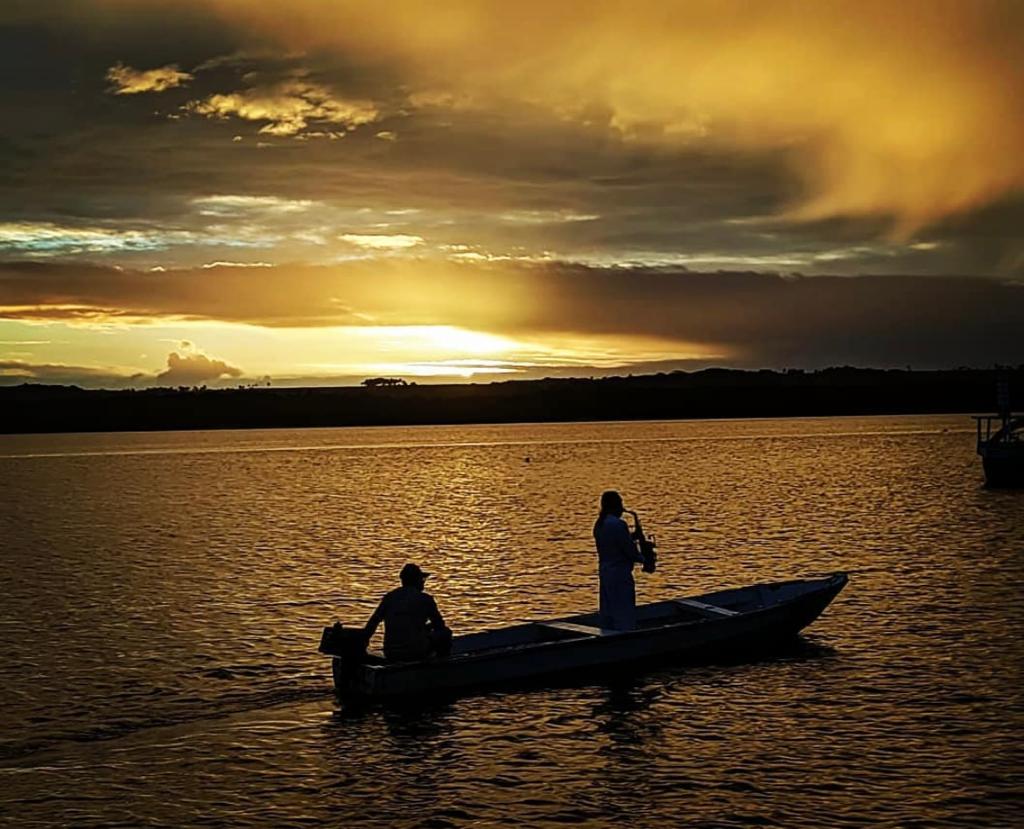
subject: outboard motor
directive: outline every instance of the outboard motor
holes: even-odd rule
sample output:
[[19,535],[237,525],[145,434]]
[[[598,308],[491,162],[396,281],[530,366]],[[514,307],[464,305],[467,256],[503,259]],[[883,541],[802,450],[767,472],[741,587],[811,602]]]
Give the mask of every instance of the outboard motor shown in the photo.
[[332,669],[335,686],[339,692],[344,692],[351,687],[357,678],[357,673],[353,669],[366,661],[368,640],[363,628],[345,628],[341,622],[337,622],[332,626],[324,628],[319,647],[319,652],[333,656]]

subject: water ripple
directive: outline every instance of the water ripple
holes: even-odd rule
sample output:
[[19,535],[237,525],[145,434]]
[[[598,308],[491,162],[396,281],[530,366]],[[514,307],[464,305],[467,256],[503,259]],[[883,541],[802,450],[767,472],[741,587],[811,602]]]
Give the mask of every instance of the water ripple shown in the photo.
[[[962,826],[1015,825],[1024,793],[1024,604],[1019,587],[1024,553],[1024,494],[986,491],[961,417],[653,423],[0,437],[0,632],[0,780],[0,823],[22,826],[565,826]],[[314,651],[320,626],[337,618],[360,624],[407,559],[435,572],[430,587],[455,628],[471,630],[590,608],[596,598],[589,533],[596,496],[605,487],[621,488],[659,536],[663,567],[639,584],[640,601],[752,582],[846,569],[852,583],[801,645],[757,661],[728,661],[600,681],[570,681],[403,707],[340,709],[331,694],[328,666]]]

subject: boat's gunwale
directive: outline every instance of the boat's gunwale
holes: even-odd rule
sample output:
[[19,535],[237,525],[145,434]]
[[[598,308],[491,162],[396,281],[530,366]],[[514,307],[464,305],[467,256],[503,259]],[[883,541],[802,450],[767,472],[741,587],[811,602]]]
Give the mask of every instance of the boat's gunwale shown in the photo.
[[[575,646],[606,641],[610,639],[634,638],[655,632],[687,627],[714,620],[699,618],[670,624],[647,627],[624,631],[606,630],[599,636],[582,634],[565,638],[534,642],[526,642],[456,654],[447,657],[413,661],[370,664],[366,663],[361,667],[376,672],[397,672],[401,669],[419,670],[425,667],[456,665],[464,665],[527,650],[532,652],[543,651],[560,646],[571,645]],[[545,624],[539,621],[525,624]]]
[[[364,663],[359,668],[372,674],[397,674],[408,671],[421,671],[425,669],[467,665],[524,651],[543,652],[556,647],[590,645],[599,646],[603,641],[636,638],[645,638],[651,635],[706,625],[724,626],[774,612],[827,588],[839,579],[844,585],[849,578],[845,571],[837,571],[818,577],[760,583],[742,588],[729,588],[686,598],[697,598],[755,587],[774,588],[796,584],[818,585],[787,599],[762,607],[738,612],[732,616],[718,618],[702,617],[678,620],[668,624],[651,626],[622,631],[606,630],[600,635],[585,635],[535,642],[517,643],[503,647],[489,648],[441,658],[400,662]],[[560,621],[567,621],[591,614],[583,613],[552,619],[523,623],[529,625]],[[641,605],[637,609],[663,603],[665,599]]]

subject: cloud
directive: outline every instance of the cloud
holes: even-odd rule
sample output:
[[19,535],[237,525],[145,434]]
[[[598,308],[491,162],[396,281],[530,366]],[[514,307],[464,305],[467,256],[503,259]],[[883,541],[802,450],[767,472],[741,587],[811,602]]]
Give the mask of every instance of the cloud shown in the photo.
[[153,374],[141,373],[136,370],[104,366],[88,366],[60,363],[40,363],[11,359],[0,359],[0,385],[14,385],[37,382],[42,383],[110,388],[139,387],[158,385],[202,385],[243,376],[241,370],[223,361],[205,355],[190,343],[182,342],[182,353],[172,352],[167,359],[167,370]]
[[348,243],[362,248],[374,250],[399,250],[421,245],[424,241],[422,237],[413,235],[396,234],[392,235],[382,234],[344,234],[338,237]]
[[58,363],[36,363],[20,360],[10,360],[0,359],[0,385],[16,385],[36,382],[66,385],[80,385],[117,387],[129,384],[133,378],[133,372],[109,368],[73,365]]
[[273,196],[241,195],[213,195],[192,198],[192,204],[198,208],[201,216],[230,216],[254,213],[277,214],[301,213],[322,205],[310,199],[289,199]]
[[1024,285],[979,278],[893,276],[800,278],[758,273],[698,273],[651,267],[591,267],[554,262],[455,262],[426,258],[389,257],[376,260],[354,260],[331,266],[218,267],[151,271],[24,262],[0,265],[0,317],[14,320],[112,322],[175,320],[213,320],[271,327],[336,326],[448,326],[539,343],[563,343],[591,338],[619,340],[624,354],[639,337],[665,344],[664,352],[721,355],[723,364],[814,367],[833,364],[944,366],[1024,363]]
[[231,117],[262,123],[259,134],[289,137],[304,134],[310,124],[339,124],[347,131],[374,121],[381,115],[371,101],[339,99],[326,86],[301,79],[290,79],[277,83],[226,94],[213,94],[203,99],[190,102],[185,107],[188,111],[211,118],[224,119]]
[[[80,0],[74,14],[46,15],[42,4],[18,4],[30,26],[0,27],[0,54],[13,82],[0,89],[0,168],[11,171],[0,191],[0,221],[56,231],[50,239],[20,237],[2,246],[13,256],[102,260],[169,267],[248,258],[223,247],[258,247],[254,260],[326,262],[366,252],[338,238],[339,234],[421,236],[419,251],[464,244],[466,258],[542,257],[593,263],[670,264],[700,270],[731,268],[812,270],[818,273],[929,273],[1007,276],[1024,274],[1024,192],[930,226],[912,239],[892,237],[894,211],[877,205],[850,219],[818,221],[805,208],[823,191],[815,170],[835,130],[779,127],[795,106],[804,122],[806,105],[779,101],[776,113],[698,119],[703,129],[682,133],[654,111],[658,100],[715,80],[731,83],[730,66],[688,67],[709,57],[704,47],[676,56],[686,69],[645,91],[636,80],[648,57],[622,66],[608,90],[610,55],[589,35],[611,8],[599,0],[580,10],[579,44],[561,30],[562,49],[541,31],[538,58],[559,64],[585,54],[594,60],[595,81],[570,97],[560,90],[574,78],[553,70],[548,78],[520,54],[506,55],[529,20],[493,26],[506,12],[486,4],[466,18],[494,58],[478,72],[456,72],[446,61],[468,66],[473,46],[461,42],[431,63],[418,56],[453,23],[446,18],[410,36],[425,42],[414,48],[378,26],[365,42],[327,25],[344,15],[375,18],[373,10],[323,4],[324,32],[308,33],[307,5],[298,0],[294,33],[289,22],[269,34],[240,11],[184,1],[173,4]],[[855,151],[873,162],[838,170],[862,183],[881,179],[884,200],[913,185],[900,171],[914,159],[892,164],[869,148],[898,123],[878,112],[893,89],[916,83],[922,92],[914,107],[936,98],[950,111],[953,85],[931,83],[916,52],[935,38],[938,12],[930,7],[904,49],[889,46],[890,31],[879,24],[876,55],[861,47],[848,75],[839,62],[805,85],[809,96],[824,96],[823,83],[872,98],[859,123],[871,135]],[[367,130],[311,123],[291,140],[252,134],[268,123],[181,114],[180,103],[272,86],[283,79],[316,83],[338,98],[371,101],[382,114]],[[948,60],[971,63],[961,81],[977,77],[977,60],[1007,63],[1007,37],[1021,29],[1001,24],[983,50],[976,40],[978,27],[1000,19],[998,9],[980,2],[941,5],[950,31],[963,31]],[[881,13],[870,3],[847,8],[850,32],[824,26],[821,39],[803,38],[799,24],[787,28],[774,55],[761,49],[749,56],[776,88],[777,72],[793,63],[793,80],[803,82],[806,49],[850,37],[863,46],[862,27]],[[115,59],[143,68],[176,61],[195,75],[185,93],[104,97],[102,76]],[[1008,163],[982,140],[966,163],[951,159],[936,186],[969,192],[976,165],[996,177],[1013,170],[1018,153]],[[1004,133],[991,118],[984,131],[969,117],[947,130],[937,117],[919,162],[926,168],[932,142],[947,142],[967,130],[1000,144],[1019,121],[1013,107]],[[652,40],[650,72],[665,62],[662,39],[685,36],[668,25],[700,4],[664,4],[667,31]],[[191,200],[219,196],[315,203],[307,211],[224,203],[196,206]],[[736,35],[763,34],[752,20],[767,17],[766,32],[791,13],[763,14],[758,3],[737,13]],[[630,40],[656,11],[641,0],[608,43]],[[692,19],[691,35],[721,40],[719,17],[729,0]],[[1018,64],[1011,61],[973,106],[1006,93]],[[874,89],[861,83],[856,69],[872,58],[883,78]],[[431,86],[450,90],[427,107],[420,91]],[[32,55],[49,54],[47,73],[32,70]],[[345,135],[344,140],[295,140],[316,133]],[[418,208],[416,217],[391,217],[390,209]],[[560,21],[556,3],[537,20]],[[392,130],[400,139],[390,144],[373,135]],[[717,107],[744,100],[724,93]],[[903,3],[894,8],[893,26],[903,20]],[[921,199],[943,213],[942,198]],[[933,61],[944,77],[946,57]],[[834,116],[824,105],[813,118]],[[826,13],[815,7],[807,25]],[[929,252],[914,245],[942,242]]]
[[128,95],[149,92],[160,92],[183,85],[192,80],[194,75],[179,69],[178,65],[172,64],[148,70],[138,70],[118,62],[107,70],[106,77],[111,83],[110,91],[117,95]]
[[499,218],[503,221],[515,224],[549,224],[592,221],[602,218],[597,214],[583,214],[565,209],[561,210],[528,210],[512,211],[501,214]]
[[190,342],[184,341],[180,344],[181,352],[171,352],[167,358],[167,369],[157,374],[155,378],[156,382],[171,385],[194,385],[206,383],[226,378],[237,378],[242,376],[242,370],[222,360],[210,357],[199,350]]
[[269,247],[282,237],[265,227],[209,225],[204,229],[188,230],[174,227],[141,229],[93,226],[70,226],[47,222],[0,222],[0,250],[40,258],[87,253],[105,254],[156,251],[182,246],[244,247]]
[[176,235],[163,232],[150,233],[138,231],[113,229],[98,227],[69,227],[47,222],[9,222],[0,224],[0,249],[24,251],[42,255],[51,253],[72,252],[104,252],[120,250],[131,250],[156,249],[166,247]]
[[[272,263],[258,261],[252,262],[213,261],[215,262],[202,263],[201,267],[205,269],[209,269],[226,267],[239,268],[266,268],[273,267]],[[153,270],[160,270],[155,267]]]
[[612,128],[629,140],[675,148],[700,146],[779,154],[800,186],[792,195],[789,215],[804,220],[838,215],[891,217],[900,234],[1005,197],[1024,188],[1024,112],[1019,105],[1024,72],[1020,59],[1022,8],[1009,0],[980,0],[970,3],[866,0],[860,3],[702,2],[668,4],[660,0],[637,0],[628,4],[599,0],[584,5],[528,0],[512,5],[481,0],[452,0],[442,14],[418,0],[400,0],[384,5],[297,0],[284,6],[240,0],[202,0],[201,7],[218,11],[224,20],[255,37],[275,39],[290,50],[332,50],[350,61],[389,66],[410,89],[413,104],[430,92],[432,101],[471,100],[477,109],[499,111],[511,100],[543,107],[567,120]]

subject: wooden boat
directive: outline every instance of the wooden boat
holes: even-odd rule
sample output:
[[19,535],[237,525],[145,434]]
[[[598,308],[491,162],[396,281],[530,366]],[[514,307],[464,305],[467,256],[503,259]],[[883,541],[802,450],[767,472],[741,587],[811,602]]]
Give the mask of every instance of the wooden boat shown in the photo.
[[[599,670],[643,663],[661,663],[729,649],[762,649],[792,637],[815,620],[849,581],[843,572],[820,578],[769,583],[648,604],[637,607],[638,628],[630,631],[601,630],[594,612],[454,637],[450,656],[410,662],[392,662],[375,653],[366,653],[361,642],[358,647],[345,646],[337,634],[339,627],[325,629],[320,651],[331,654],[335,687],[343,697],[375,699],[446,693],[574,672]],[[361,633],[345,630],[356,642]]]

